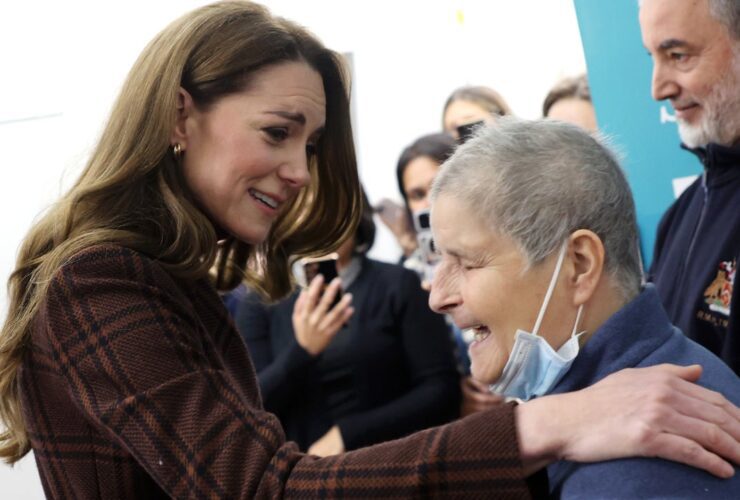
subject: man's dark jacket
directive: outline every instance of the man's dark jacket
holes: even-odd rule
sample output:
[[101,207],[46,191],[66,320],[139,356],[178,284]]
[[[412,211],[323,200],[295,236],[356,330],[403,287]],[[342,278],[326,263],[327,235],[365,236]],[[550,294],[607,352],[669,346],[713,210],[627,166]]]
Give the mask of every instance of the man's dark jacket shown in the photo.
[[703,163],[705,172],[679,198],[664,215],[659,226],[650,278],[654,282],[671,321],[689,337],[713,352],[732,368],[736,374],[740,374],[740,299],[734,284],[738,256],[740,252],[740,146],[730,147],[710,144],[706,147],[693,150]]

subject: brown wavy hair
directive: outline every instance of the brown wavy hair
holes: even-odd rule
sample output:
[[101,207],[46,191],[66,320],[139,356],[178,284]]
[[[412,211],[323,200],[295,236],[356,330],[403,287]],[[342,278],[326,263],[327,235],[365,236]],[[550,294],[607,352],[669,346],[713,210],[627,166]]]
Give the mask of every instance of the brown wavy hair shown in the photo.
[[[244,281],[274,300],[291,291],[290,264],[296,258],[325,254],[354,232],[361,213],[361,199],[350,123],[348,78],[341,57],[328,49],[304,28],[269,13],[265,8],[247,1],[224,1],[196,9],[173,22],[149,43],[131,69],[92,156],[77,183],[31,228],[20,249],[15,268],[8,281],[9,312],[0,334],[0,420],[7,428],[0,436],[0,456],[12,465],[30,450],[21,411],[17,373],[29,344],[34,319],[45,297],[47,286],[54,273],[75,254],[91,245],[114,242],[153,257],[174,276],[194,280],[211,274],[218,290],[227,290]],[[277,219],[264,243],[254,247],[231,237],[219,243],[213,224],[196,205],[170,149],[170,138],[177,117],[176,100],[181,87],[190,93],[198,107],[206,109],[222,97],[244,90],[257,70],[284,61],[305,61],[321,75],[326,97],[326,126],[309,166],[311,181]]]

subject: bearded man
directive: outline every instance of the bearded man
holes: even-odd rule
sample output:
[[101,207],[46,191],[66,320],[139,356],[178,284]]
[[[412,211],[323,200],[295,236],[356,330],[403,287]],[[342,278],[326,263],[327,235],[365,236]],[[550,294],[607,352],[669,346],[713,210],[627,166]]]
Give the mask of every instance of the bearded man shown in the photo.
[[665,213],[659,226],[650,274],[671,321],[688,336],[722,358],[736,373],[740,374],[740,293],[734,287],[735,271],[740,250],[740,2],[736,0],[642,0],[639,15],[643,42],[653,60],[652,95],[657,100],[669,100],[675,110],[682,147],[696,154],[704,166],[704,172]]

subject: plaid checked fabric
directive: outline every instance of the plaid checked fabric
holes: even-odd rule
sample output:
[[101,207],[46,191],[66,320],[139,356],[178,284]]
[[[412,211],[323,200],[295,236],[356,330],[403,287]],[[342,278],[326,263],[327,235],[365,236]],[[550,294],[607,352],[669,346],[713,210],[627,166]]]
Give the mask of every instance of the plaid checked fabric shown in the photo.
[[157,262],[135,251],[112,245],[98,246],[82,251],[56,273],[37,319],[28,354],[19,373],[24,415],[46,495],[50,498],[88,499],[149,498],[528,498],[518,453],[512,406],[507,406],[399,440],[331,458],[319,459],[300,454],[294,444],[286,442],[277,418],[263,410],[252,362],[217,293],[207,281],[181,282],[169,275]]

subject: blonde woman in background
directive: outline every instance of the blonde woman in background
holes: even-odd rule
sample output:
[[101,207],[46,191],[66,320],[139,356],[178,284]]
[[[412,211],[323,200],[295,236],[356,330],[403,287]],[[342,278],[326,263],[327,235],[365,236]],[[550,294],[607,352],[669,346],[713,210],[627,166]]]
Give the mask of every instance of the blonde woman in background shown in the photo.
[[513,114],[510,107],[499,93],[493,89],[485,86],[467,86],[459,88],[452,92],[445,103],[443,110],[443,130],[450,134],[461,143],[471,133],[475,124],[489,124],[495,121],[497,117]]
[[543,116],[549,118],[574,124],[589,132],[596,132],[598,128],[593,104],[586,74],[561,80],[550,90],[543,103]]

